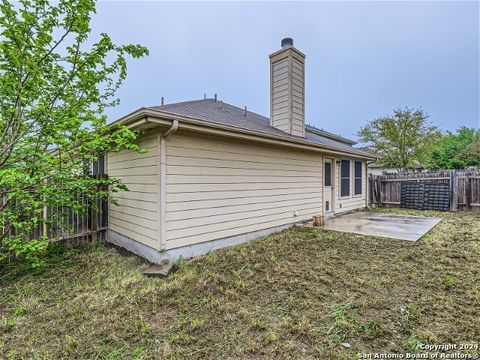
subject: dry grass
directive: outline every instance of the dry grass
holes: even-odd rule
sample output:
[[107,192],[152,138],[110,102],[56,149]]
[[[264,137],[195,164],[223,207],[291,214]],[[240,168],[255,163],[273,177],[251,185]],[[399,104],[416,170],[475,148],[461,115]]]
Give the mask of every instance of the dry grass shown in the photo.
[[[357,352],[412,350],[422,342],[435,343],[471,342],[480,340],[480,238],[480,213],[430,213],[425,214],[445,217],[443,221],[420,241],[414,243],[323,231],[310,228],[296,228],[243,245],[219,251],[193,261],[179,263],[179,270],[167,279],[145,278],[140,271],[147,265],[137,257],[119,253],[113,248],[99,247],[77,250],[53,249],[42,272],[32,273],[17,263],[1,269],[0,312],[0,357],[48,359],[69,358],[219,358],[354,358]],[[350,342],[351,349],[341,348],[341,342]]]

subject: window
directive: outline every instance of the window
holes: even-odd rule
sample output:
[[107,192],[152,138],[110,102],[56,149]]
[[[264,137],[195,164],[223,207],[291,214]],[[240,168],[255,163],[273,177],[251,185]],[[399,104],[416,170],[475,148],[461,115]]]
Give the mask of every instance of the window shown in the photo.
[[360,161],[355,161],[355,175],[354,194],[357,195],[362,194],[362,162]]
[[331,162],[325,162],[324,167],[324,174],[325,176],[324,185],[328,187],[329,186],[331,186],[331,180],[332,182],[331,175]]
[[342,197],[346,196],[350,196],[350,161],[348,160],[341,160],[341,195]]

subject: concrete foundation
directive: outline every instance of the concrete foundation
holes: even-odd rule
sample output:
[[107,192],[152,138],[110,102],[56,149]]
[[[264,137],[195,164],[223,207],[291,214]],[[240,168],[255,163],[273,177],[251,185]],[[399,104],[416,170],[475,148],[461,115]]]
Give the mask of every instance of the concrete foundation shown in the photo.
[[109,229],[107,231],[107,241],[123,248],[133,253],[141,256],[146,259],[152,263],[157,264],[162,264],[171,260],[163,253],[155,249],[114,231]]
[[215,250],[255,240],[255,239],[288,229],[298,223],[293,223],[280,226],[274,227],[252,232],[215,240],[163,251],[159,251],[130,238],[111,230],[107,230],[107,241],[124,248],[132,252],[145,258],[152,263],[159,264],[174,261],[181,257],[185,258],[189,258],[203,255]]

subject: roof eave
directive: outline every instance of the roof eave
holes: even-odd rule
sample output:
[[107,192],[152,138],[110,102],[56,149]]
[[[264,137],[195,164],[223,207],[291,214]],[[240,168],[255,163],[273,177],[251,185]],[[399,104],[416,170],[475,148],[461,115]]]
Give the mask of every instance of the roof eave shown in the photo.
[[[180,128],[188,128],[192,130],[201,130],[201,128],[210,129],[216,129],[238,134],[248,135],[255,138],[264,138],[271,139],[284,144],[293,144],[300,145],[306,148],[321,150],[342,155],[353,156],[365,159],[376,159],[368,154],[360,154],[355,151],[350,152],[331,146],[317,144],[307,140],[301,139],[292,139],[257,131],[248,130],[232,126],[215,123],[207,123],[201,119],[176,114],[161,110],[157,110],[149,108],[141,108],[123,117],[110,125],[112,130],[121,125],[131,128],[141,128],[153,123],[161,125],[169,126],[169,121],[180,120]],[[182,123],[194,126],[184,126]]]

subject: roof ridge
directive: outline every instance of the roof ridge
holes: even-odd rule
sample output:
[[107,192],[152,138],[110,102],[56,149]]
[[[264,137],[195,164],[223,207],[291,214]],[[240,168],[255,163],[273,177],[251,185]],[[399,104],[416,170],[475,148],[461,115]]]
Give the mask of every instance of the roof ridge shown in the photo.
[[337,134],[327,131],[323,129],[320,129],[314,126],[305,124],[307,125],[305,125],[307,131],[307,126],[309,131],[310,129],[312,133],[319,133],[324,136],[341,141],[343,141],[352,144],[352,145],[357,143],[357,142]]

